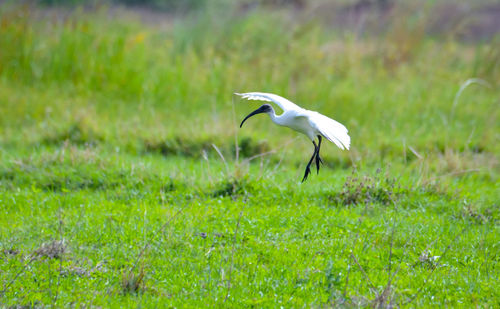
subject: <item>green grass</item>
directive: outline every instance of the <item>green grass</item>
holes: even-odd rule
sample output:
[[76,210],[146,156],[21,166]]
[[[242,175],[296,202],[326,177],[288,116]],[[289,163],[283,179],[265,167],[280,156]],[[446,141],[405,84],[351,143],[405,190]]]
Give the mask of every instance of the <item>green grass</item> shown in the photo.
[[[0,305],[135,307],[348,307],[387,306],[416,307],[494,307],[499,305],[500,131],[500,76],[498,40],[475,44],[433,37],[420,29],[427,19],[423,15],[410,25],[397,20],[378,36],[357,37],[354,33],[337,33],[320,22],[304,18],[294,23],[285,10],[243,11],[232,9],[221,14],[212,7],[180,17],[170,16],[167,23],[155,26],[124,10],[111,19],[107,10],[67,12],[3,5],[0,14]],[[321,152],[326,165],[303,184],[299,183],[312,148],[307,138],[272,124],[267,119],[255,117],[239,131],[238,122],[259,103],[237,100],[232,92],[265,91],[278,93],[309,109],[319,111],[345,124],[350,130],[352,149],[345,153],[326,143]],[[479,78],[489,85],[472,84],[460,93],[454,110],[453,103],[462,83],[471,78]],[[235,140],[241,148],[236,158]]]

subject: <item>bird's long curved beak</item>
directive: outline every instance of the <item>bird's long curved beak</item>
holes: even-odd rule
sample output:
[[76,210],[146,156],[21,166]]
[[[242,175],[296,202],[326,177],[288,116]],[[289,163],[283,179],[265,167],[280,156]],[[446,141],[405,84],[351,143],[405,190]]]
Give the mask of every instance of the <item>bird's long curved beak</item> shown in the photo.
[[252,112],[244,118],[245,119],[241,122],[240,127],[241,128],[244,122],[249,118],[257,114],[264,113],[266,113],[266,108],[263,106],[262,106],[256,110]]

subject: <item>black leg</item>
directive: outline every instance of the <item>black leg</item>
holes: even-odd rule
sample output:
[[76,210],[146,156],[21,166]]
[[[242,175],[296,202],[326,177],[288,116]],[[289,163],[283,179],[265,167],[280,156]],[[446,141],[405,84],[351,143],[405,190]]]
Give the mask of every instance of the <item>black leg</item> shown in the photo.
[[302,181],[303,183],[306,180],[311,171],[310,170],[310,166],[316,155],[318,150],[318,148],[315,142],[316,141],[313,141],[314,149],[315,147],[313,154],[306,167],[305,173],[303,178]]
[[317,170],[317,174],[319,174],[320,164],[321,163],[323,163],[322,158],[321,160],[320,153],[319,155],[322,140],[322,136],[318,135],[318,139],[319,141],[316,153],[316,162]]

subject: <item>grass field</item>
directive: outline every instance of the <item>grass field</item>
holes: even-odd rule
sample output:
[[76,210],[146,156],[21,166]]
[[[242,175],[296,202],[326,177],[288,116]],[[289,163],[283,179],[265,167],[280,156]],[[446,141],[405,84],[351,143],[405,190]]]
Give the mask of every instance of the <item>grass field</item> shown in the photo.
[[[156,13],[150,19],[130,10],[103,6],[92,9],[53,9],[3,4],[0,13],[0,306],[113,307],[395,307],[496,307],[500,305],[500,38],[462,42],[458,36],[427,32],[433,6],[427,5],[414,12],[399,6],[382,30],[369,34],[341,30],[289,8],[242,9],[211,6],[180,15]],[[306,163],[313,150],[307,138],[257,116],[239,130],[238,123],[259,104],[238,99],[231,94],[252,91],[277,92],[307,109],[317,110],[347,125],[353,144],[349,153],[326,143],[322,146],[323,170],[300,183]]]

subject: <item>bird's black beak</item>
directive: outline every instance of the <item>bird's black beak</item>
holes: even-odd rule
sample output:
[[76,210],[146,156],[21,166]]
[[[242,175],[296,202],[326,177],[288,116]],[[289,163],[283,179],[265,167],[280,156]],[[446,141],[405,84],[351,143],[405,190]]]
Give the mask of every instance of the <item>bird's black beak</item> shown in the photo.
[[264,105],[263,105],[256,110],[252,112],[247,116],[246,116],[242,122],[241,121],[240,128],[241,128],[244,122],[249,118],[255,115],[260,113],[264,113],[268,112],[268,107]]

